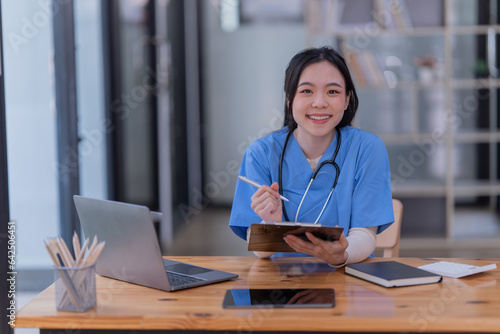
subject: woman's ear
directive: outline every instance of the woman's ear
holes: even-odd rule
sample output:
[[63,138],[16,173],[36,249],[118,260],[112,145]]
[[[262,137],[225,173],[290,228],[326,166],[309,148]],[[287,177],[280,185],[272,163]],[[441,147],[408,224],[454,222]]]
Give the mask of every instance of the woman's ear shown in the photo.
[[345,106],[344,110],[348,110],[347,109],[349,105],[350,99],[350,93],[351,95],[350,91],[346,96]]

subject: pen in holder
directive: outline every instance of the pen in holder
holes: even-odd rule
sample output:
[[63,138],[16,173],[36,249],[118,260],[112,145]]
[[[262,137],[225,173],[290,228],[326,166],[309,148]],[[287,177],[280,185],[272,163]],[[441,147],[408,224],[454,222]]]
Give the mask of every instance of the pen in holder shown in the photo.
[[88,238],[82,247],[75,232],[73,239],[74,258],[64,241],[60,238],[54,238],[48,239],[45,245],[54,264],[55,278],[55,289],[56,309],[59,311],[65,311],[84,312],[96,306],[96,302],[95,263],[105,244],[104,242],[98,242],[97,237],[95,237],[86,255],[85,254],[89,242]]

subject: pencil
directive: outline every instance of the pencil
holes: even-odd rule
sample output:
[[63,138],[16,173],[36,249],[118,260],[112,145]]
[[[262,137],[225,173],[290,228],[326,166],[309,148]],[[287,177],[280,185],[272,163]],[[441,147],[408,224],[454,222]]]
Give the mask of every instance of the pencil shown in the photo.
[[[238,176],[239,179],[257,188],[260,188],[261,186],[261,185],[254,181],[246,177],[242,176]],[[285,201],[289,202],[289,200],[288,199],[281,195],[280,194],[279,198]]]

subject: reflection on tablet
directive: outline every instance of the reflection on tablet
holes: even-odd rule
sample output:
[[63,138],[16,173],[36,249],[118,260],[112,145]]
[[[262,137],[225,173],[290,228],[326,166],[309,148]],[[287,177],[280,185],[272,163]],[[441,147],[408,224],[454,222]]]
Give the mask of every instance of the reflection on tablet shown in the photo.
[[223,303],[223,308],[242,308],[265,307],[287,308],[292,307],[335,307],[335,296],[334,289],[232,289],[226,291]]

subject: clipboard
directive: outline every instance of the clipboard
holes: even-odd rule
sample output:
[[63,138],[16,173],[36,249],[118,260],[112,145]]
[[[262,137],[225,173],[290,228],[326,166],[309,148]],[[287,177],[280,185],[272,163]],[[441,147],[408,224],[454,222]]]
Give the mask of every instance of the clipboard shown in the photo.
[[323,226],[318,224],[308,223],[278,222],[272,223],[255,223],[250,226],[250,232],[248,236],[248,251],[255,251],[278,252],[297,252],[287,244],[283,239],[284,236],[288,234],[293,234],[306,241],[310,242],[305,233],[309,232],[321,239],[330,241],[334,241],[339,239],[343,231],[342,227]]

